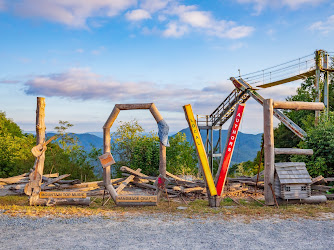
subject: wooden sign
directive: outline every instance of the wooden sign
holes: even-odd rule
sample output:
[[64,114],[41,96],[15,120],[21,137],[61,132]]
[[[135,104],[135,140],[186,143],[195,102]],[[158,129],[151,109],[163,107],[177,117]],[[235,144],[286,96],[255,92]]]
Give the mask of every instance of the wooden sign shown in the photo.
[[153,195],[147,196],[125,196],[119,195],[121,196],[117,196],[116,201],[116,203],[120,202],[123,203],[127,202],[132,203],[136,203],[151,202],[156,203],[157,201],[157,196],[151,196]]
[[186,119],[188,122],[191,133],[193,137],[196,150],[206,179],[207,184],[209,188],[211,196],[213,196],[217,195],[217,192],[209,165],[209,164],[203,143],[198,127],[195,120],[191,105],[189,104],[184,106],[183,106],[186,117]]
[[105,168],[111,165],[116,163],[113,157],[110,152],[108,152],[104,154],[100,156],[99,155],[99,159],[103,168]]
[[41,199],[46,198],[86,198],[87,196],[88,195],[84,192],[41,192],[40,191],[39,196]]
[[227,141],[224,149],[223,156],[222,160],[221,160],[216,179],[216,185],[218,196],[221,196],[221,194],[224,188],[225,183],[228,170],[232,156],[239,128],[243,114],[245,106],[245,104],[238,104],[235,110],[231,125],[229,128],[227,136]]

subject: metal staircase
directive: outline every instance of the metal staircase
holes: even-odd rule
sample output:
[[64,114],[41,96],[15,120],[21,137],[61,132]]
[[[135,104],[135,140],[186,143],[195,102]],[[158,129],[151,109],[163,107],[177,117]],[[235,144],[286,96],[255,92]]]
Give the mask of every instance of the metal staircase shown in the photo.
[[245,103],[250,97],[250,95],[246,92],[248,91],[240,91],[239,89],[235,88],[223,102],[209,115],[212,126],[216,126],[217,125],[221,126],[232,116],[235,109],[236,104],[239,103]]

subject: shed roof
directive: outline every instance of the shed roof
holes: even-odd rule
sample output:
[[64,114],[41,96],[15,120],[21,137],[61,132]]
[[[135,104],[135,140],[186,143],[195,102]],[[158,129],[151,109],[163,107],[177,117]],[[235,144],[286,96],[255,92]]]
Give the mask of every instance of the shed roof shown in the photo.
[[301,162],[293,162],[289,163],[285,162],[286,163],[275,163],[275,169],[281,184],[311,184],[311,178],[306,168],[306,167],[305,163]]

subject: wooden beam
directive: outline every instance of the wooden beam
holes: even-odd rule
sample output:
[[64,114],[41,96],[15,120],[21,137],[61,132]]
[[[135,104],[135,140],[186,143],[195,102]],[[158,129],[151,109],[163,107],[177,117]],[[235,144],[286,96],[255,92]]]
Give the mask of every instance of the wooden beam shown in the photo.
[[153,102],[151,106],[149,109],[152,115],[156,121],[157,123],[161,121],[162,119],[163,121],[163,118],[157,108]]
[[274,149],[275,155],[283,155],[281,154],[288,155],[292,155],[290,154],[297,155],[313,155],[313,149],[308,149],[290,148],[276,148]]
[[166,174],[167,176],[172,178],[176,180],[176,181],[180,181],[184,182],[195,183],[193,181],[189,181],[179,177],[170,173],[171,172],[166,171]]
[[266,99],[263,104],[264,124],[264,185],[265,205],[274,205],[275,203],[274,197],[272,192],[270,186],[274,184],[274,162],[275,158],[274,149],[274,144],[273,121],[273,99]]
[[56,178],[52,179],[50,179],[46,182],[41,185],[41,189],[42,189],[47,186],[54,183],[58,182],[58,181],[66,178],[70,176],[70,174],[64,174],[66,175],[62,175]]
[[166,177],[166,148],[160,141],[160,146],[159,150],[160,154],[159,159],[159,171],[160,175],[164,177],[165,179]]
[[152,104],[153,103],[143,103],[139,104],[117,104],[114,106],[121,110],[127,110],[144,109],[150,109],[150,108]]
[[324,110],[325,106],[324,103],[320,102],[299,102],[295,101],[291,102],[287,101],[274,101],[273,104],[273,108],[276,109],[281,109],[300,110]]
[[[131,175],[127,178],[125,179],[127,180],[125,180],[117,187],[116,192],[117,194],[121,194],[119,193],[136,177],[135,175]],[[139,168],[134,172],[139,173],[141,172],[141,169]]]

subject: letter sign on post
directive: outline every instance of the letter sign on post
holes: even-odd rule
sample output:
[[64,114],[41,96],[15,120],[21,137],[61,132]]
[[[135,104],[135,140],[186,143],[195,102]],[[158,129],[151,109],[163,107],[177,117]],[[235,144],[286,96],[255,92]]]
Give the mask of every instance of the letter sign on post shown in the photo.
[[245,104],[237,104],[234,115],[232,119],[232,122],[229,128],[227,136],[227,141],[224,149],[223,156],[220,163],[219,169],[218,169],[215,182],[216,182],[216,187],[218,196],[221,196],[222,193],[224,188],[225,183],[228,170],[232,156],[239,128],[243,114],[245,106]]

